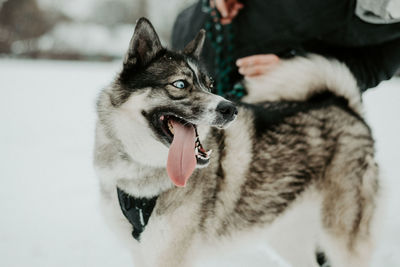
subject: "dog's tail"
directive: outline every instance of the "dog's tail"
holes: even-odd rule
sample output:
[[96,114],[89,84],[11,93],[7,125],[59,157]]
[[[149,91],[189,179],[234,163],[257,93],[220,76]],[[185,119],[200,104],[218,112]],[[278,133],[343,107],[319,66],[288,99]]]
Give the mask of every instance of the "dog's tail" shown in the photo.
[[297,57],[287,60],[282,60],[275,68],[264,75],[246,79],[245,84],[249,94],[243,100],[243,102],[254,103],[268,101],[301,101],[306,100],[316,93],[324,91],[329,91],[348,100],[349,107],[362,116],[361,92],[353,75],[347,66],[335,59],[329,59],[315,54],[311,54],[306,57]]

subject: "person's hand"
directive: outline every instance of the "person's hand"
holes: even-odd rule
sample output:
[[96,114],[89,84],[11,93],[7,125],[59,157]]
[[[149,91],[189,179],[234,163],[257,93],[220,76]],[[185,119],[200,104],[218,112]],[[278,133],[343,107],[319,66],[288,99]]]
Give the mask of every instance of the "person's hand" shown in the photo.
[[220,13],[222,17],[221,20],[221,24],[228,24],[232,22],[232,20],[236,17],[239,12],[244,6],[244,5],[237,0],[210,0],[210,6],[212,7],[216,7],[216,8]]
[[252,77],[268,73],[268,72],[276,66],[279,62],[279,57],[273,54],[262,54],[258,55],[254,55],[238,59],[236,63],[239,69],[239,73],[247,77]]

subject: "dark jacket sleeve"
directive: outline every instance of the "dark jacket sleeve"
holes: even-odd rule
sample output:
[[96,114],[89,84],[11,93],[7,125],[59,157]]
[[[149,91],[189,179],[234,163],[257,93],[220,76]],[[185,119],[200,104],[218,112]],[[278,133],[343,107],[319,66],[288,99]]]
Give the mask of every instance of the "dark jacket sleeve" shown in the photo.
[[366,91],[368,89],[377,86],[382,81],[390,79],[400,68],[400,38],[398,39],[378,45],[359,48],[351,57],[343,60],[349,67],[355,76],[362,92]]
[[315,42],[315,41],[304,44],[304,49],[308,52],[321,54],[325,56],[335,58],[345,63],[352,72],[356,79],[361,91],[363,92],[370,88],[377,86],[381,81],[390,79],[400,68],[400,38],[394,40],[375,45],[356,47],[345,47],[336,45],[332,45],[321,42]]

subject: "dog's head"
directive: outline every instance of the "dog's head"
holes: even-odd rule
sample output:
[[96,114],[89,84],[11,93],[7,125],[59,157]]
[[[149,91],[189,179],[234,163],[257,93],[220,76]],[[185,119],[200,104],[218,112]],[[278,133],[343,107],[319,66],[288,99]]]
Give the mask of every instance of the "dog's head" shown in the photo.
[[193,41],[189,43],[181,53],[173,52],[163,48],[155,30],[149,21],[143,18],[138,21],[126,55],[122,69],[108,93],[112,117],[112,125],[117,137],[123,144],[127,152],[134,160],[147,165],[159,167],[167,165],[167,172],[172,181],[179,186],[183,186],[196,167],[202,167],[207,165],[210,159],[210,152],[207,152],[200,142],[199,132],[204,126],[225,128],[237,116],[237,109],[231,102],[210,92],[213,85],[211,79],[199,65],[199,56],[204,42],[205,34],[204,30],[200,31]]

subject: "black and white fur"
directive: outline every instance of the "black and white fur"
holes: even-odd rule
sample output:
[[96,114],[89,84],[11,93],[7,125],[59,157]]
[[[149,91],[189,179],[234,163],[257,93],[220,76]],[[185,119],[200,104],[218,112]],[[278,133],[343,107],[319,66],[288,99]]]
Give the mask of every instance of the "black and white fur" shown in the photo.
[[[221,119],[217,106],[226,100],[209,92],[212,82],[197,62],[205,36],[203,31],[180,54],[163,49],[151,24],[142,18],[137,24],[122,70],[111,84],[101,92],[97,104],[98,116],[95,151],[95,167],[100,180],[103,211],[114,229],[126,242],[126,247],[132,251],[137,267],[166,267],[195,266],[196,260],[236,248],[257,243],[264,243],[272,248],[293,267],[317,267],[316,252],[324,252],[333,267],[367,267],[373,250],[374,230],[379,191],[378,169],[374,159],[374,144],[369,127],[363,119],[359,92],[353,77],[347,68],[339,62],[315,56],[284,61],[268,76],[247,82],[249,94],[238,107],[239,112],[235,121]],[[169,145],[155,127],[154,115],[161,111],[173,113],[198,127],[199,135],[204,147],[213,150],[208,166],[196,169],[184,188],[173,186],[165,169]],[[117,187],[135,197],[158,197],[157,203],[139,242],[131,237],[132,227],[121,212],[116,192]],[[183,90],[170,86],[175,80],[187,80],[187,87]]]

